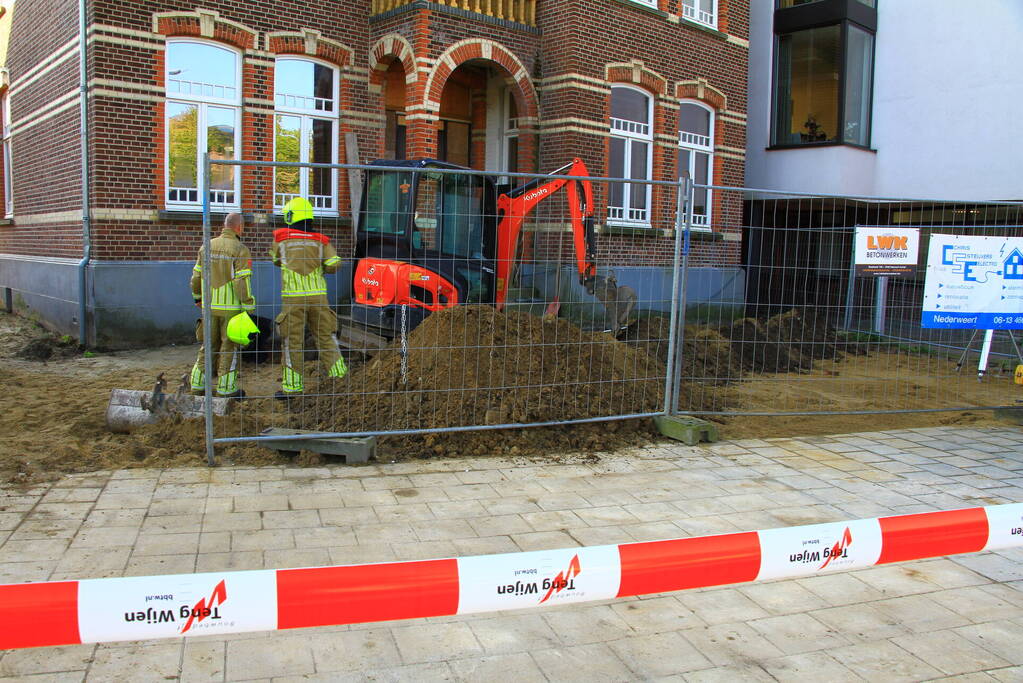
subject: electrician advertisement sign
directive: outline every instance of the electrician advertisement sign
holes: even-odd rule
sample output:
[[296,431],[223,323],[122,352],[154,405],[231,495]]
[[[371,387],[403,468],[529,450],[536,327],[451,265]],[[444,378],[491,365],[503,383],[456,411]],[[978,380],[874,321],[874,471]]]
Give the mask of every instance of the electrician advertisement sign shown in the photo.
[[856,275],[861,276],[900,276],[911,275],[916,272],[919,255],[919,228],[862,227],[858,225],[855,230],[855,253]]
[[930,236],[921,325],[926,328],[969,329],[1023,329],[1023,238],[1014,237],[971,236],[934,234]]

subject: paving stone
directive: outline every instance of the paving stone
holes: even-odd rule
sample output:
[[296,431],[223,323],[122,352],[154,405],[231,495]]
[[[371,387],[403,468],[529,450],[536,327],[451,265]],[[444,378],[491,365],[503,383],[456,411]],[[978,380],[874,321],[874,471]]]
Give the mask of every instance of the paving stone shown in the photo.
[[994,581],[1004,582],[1023,579],[1023,566],[1018,562],[1010,560],[997,554],[989,553],[958,557],[957,561],[968,568]]
[[597,682],[630,681],[636,678],[620,658],[604,642],[572,647],[560,647],[546,650],[532,651],[532,657],[549,681],[592,681]]
[[63,554],[50,578],[54,580],[62,580],[92,578],[104,578],[122,575],[133,549],[127,545],[113,548],[68,548]]
[[1008,662],[950,630],[916,634],[891,638],[891,642],[947,675],[958,675],[988,669],[1009,666]]
[[575,539],[567,533],[560,531],[544,531],[520,534],[512,534],[511,539],[523,552],[575,547],[578,545]]
[[8,540],[0,548],[0,554],[4,558],[16,559],[22,562],[41,561],[49,561],[58,562],[62,557],[64,552],[68,547],[69,543],[68,539],[33,539],[31,540]]
[[634,674],[643,679],[649,679],[706,668],[711,662],[678,632],[664,633],[625,638],[609,643],[610,647]]
[[92,659],[96,647],[93,643],[85,645],[60,646],[11,650],[0,656],[0,677],[24,676],[35,674],[80,671],[84,673]]
[[754,629],[743,623],[732,623],[705,627],[689,628],[680,633],[705,657],[716,666],[740,666],[751,661],[761,661],[782,656],[783,652]]
[[295,530],[294,535],[296,548],[322,548],[357,545],[358,541],[355,533],[351,527],[320,527],[316,528]]
[[854,573],[842,573],[826,574],[798,579],[795,582],[821,597],[829,606],[838,606],[880,600],[886,596],[883,592],[861,581],[857,576],[860,572]]
[[103,644],[97,646],[93,660],[88,672],[87,681],[167,680],[178,677],[183,643],[179,641],[170,643],[138,644],[123,646]]
[[268,639],[240,640],[227,642],[226,669],[226,680],[243,680],[261,677],[296,676],[314,672],[315,668],[312,650],[309,642],[304,636],[279,636]]
[[952,611],[941,604],[942,598],[948,591],[943,591],[932,595],[913,595],[874,602],[873,605],[885,614],[915,632],[922,632],[952,628],[967,624],[969,620],[965,617]]
[[391,546],[397,560],[404,561],[451,558],[457,556],[458,552],[453,544],[449,541],[419,541],[410,543],[392,543]]
[[[260,512],[266,510],[288,510],[290,502],[288,494],[255,494],[253,495],[243,495],[233,496],[232,511],[237,513],[246,512]],[[340,500],[337,501],[337,508],[341,505]]]
[[258,570],[266,568],[263,558],[263,551],[251,550],[249,551],[221,552],[200,553],[196,558],[195,569],[196,573],[222,571],[235,571]]
[[293,529],[314,528],[320,526],[321,523],[317,509],[308,509],[304,510],[274,511],[261,512],[263,529]]
[[893,617],[869,603],[851,604],[831,608],[814,610],[812,617],[852,642],[865,642],[881,640],[907,634],[911,631],[901,624]]
[[[0,562],[0,583],[16,583],[45,581],[49,579],[58,564],[57,560],[42,561],[37,560],[25,562]],[[6,558],[6,550],[0,549],[3,553]]]
[[901,681],[921,681],[941,676],[941,672],[902,648],[889,641],[874,641],[835,649],[828,652],[850,670],[869,681],[880,680],[896,682]]
[[255,531],[263,528],[263,519],[260,512],[214,512],[203,515],[202,531],[207,532],[230,531],[234,532]]
[[380,522],[373,507],[361,507],[321,508],[319,512],[321,523],[326,526],[336,526],[343,527],[354,524],[371,524]]
[[416,521],[416,522],[435,519],[435,516],[427,504],[419,502],[415,503],[403,502],[396,505],[382,505],[374,506],[374,510],[380,522],[385,523],[408,521]]
[[132,526],[141,527],[146,516],[146,511],[141,509],[115,510],[106,509],[102,510],[92,510],[81,524],[85,527],[104,527],[108,526],[127,527]]
[[979,647],[1009,662],[1013,665],[1023,665],[1023,650],[1019,645],[1019,637],[1023,627],[1020,623],[1009,620],[1001,620],[957,628],[955,632]]
[[316,629],[307,629],[302,634],[306,639],[311,650],[317,672],[348,672],[357,673],[364,670],[400,666],[402,662],[390,629],[375,627],[365,630],[329,633],[323,633]]
[[779,615],[818,610],[828,605],[824,600],[798,583],[791,581],[776,581],[772,582],[742,586],[736,588],[755,602],[766,611],[771,614]]
[[785,654],[794,654],[822,650],[831,651],[838,647],[848,644],[850,640],[839,634],[833,632],[826,626],[807,614],[790,614],[790,615],[770,617],[750,621],[749,625],[756,630]]
[[535,651],[559,645],[559,638],[540,614],[533,613],[477,619],[468,623],[478,641],[488,655]]
[[533,528],[519,515],[500,515],[498,516],[486,517],[479,519],[469,519],[468,522],[479,536],[490,536],[518,534],[531,532]]
[[1018,592],[1007,586],[999,584],[975,586],[946,590],[934,597],[940,601],[941,605],[974,622],[980,622],[1019,616],[1023,597]]
[[154,534],[140,533],[133,547],[133,556],[179,554],[194,554],[198,552],[199,542],[199,533],[175,533],[171,534],[159,533]]
[[252,550],[274,550],[291,548],[295,547],[294,532],[290,529],[268,529],[256,531],[231,531],[231,551]]
[[709,625],[737,622],[746,622],[768,616],[767,612],[761,608],[752,600],[740,592],[727,589],[713,589],[700,591],[684,592],[678,594],[678,600],[698,618]]
[[456,539],[451,541],[456,548],[459,556],[474,556],[518,552],[519,548],[509,536],[490,536],[492,537]]
[[558,634],[562,642],[567,645],[577,645],[601,642],[606,642],[633,635],[629,626],[609,605],[580,604],[569,608],[556,608],[544,613],[543,617],[554,632]]
[[483,649],[466,623],[449,623],[429,622],[408,626],[392,628],[392,633],[403,661],[407,663],[431,662],[458,659],[483,654]]
[[186,639],[184,645],[181,666],[180,683],[200,683],[224,680],[226,661],[226,643],[222,641],[199,639]]

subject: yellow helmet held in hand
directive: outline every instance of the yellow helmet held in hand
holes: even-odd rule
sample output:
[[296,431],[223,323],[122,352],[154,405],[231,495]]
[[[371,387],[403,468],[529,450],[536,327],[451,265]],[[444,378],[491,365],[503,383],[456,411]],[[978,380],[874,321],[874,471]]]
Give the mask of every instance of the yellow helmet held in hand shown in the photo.
[[259,332],[259,329],[251,318],[248,313],[243,311],[229,319],[227,326],[227,335],[230,340],[235,343],[243,346],[249,344]]
[[282,209],[282,215],[286,224],[291,225],[304,220],[309,220],[313,219],[313,207],[309,201],[302,197],[295,197],[288,202]]

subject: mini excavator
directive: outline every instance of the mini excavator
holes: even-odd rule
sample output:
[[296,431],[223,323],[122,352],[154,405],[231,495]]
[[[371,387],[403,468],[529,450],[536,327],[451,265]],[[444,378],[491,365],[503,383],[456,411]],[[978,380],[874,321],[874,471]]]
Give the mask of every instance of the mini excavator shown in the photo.
[[540,204],[565,188],[578,280],[588,293],[602,302],[613,325],[623,327],[637,300],[632,288],[618,286],[614,275],[597,275],[592,186],[584,163],[578,158],[545,176],[502,193],[492,176],[437,172],[468,169],[438,160],[378,160],[370,165],[383,167],[366,172],[356,238],[353,282],[352,321],[390,339],[402,329],[411,330],[431,313],[465,303],[492,304],[500,310],[515,300],[515,293],[522,290],[511,287],[518,263],[523,220]]

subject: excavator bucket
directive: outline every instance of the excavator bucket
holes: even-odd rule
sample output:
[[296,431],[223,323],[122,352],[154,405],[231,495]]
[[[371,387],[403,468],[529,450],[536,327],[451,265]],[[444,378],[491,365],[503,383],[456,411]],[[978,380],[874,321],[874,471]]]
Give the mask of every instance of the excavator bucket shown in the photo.
[[[116,388],[112,390],[106,413],[107,426],[112,431],[118,433],[127,433],[142,426],[176,416],[183,418],[201,418],[205,416],[204,397],[190,395],[187,374],[182,377],[181,384],[174,395],[165,393],[166,383],[162,372],[157,378],[153,390],[149,392]],[[233,406],[234,399],[215,397],[212,400],[213,414],[221,416],[228,414]]]
[[597,277],[594,283],[594,296],[603,303],[614,330],[618,330],[628,325],[629,317],[637,303],[637,293],[629,286],[618,286],[615,278],[612,276],[607,278]]

